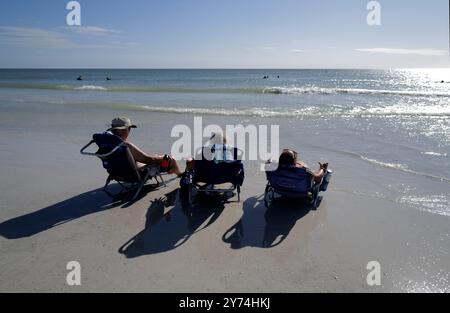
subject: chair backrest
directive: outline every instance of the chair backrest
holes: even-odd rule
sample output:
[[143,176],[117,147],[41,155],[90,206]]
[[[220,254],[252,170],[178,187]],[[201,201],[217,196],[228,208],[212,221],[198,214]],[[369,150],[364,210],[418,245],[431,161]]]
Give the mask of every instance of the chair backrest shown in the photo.
[[266,172],[267,178],[274,189],[278,192],[282,192],[294,194],[304,194],[308,193],[311,189],[313,185],[313,178],[311,174],[304,168],[291,167],[283,167],[279,166],[277,170],[271,171]]
[[232,183],[236,185],[242,185],[244,178],[244,168],[242,162],[239,158],[239,149],[233,147],[234,160],[224,161],[220,161],[208,160],[202,153],[202,160],[195,160],[194,171],[194,181],[204,183],[215,184]]
[[133,183],[142,181],[137,169],[135,161],[128,147],[121,138],[109,133],[104,133],[102,134],[97,134],[93,135],[93,140],[99,148],[96,154],[101,159],[103,166],[112,177],[114,179],[123,182]]

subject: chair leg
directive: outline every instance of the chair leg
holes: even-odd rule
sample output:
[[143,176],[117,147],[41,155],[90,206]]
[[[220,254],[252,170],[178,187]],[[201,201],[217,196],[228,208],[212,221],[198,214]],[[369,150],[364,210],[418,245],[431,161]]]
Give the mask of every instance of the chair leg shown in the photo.
[[161,182],[164,187],[167,187],[167,185],[162,175],[160,173],[159,176],[160,180],[161,178]]
[[103,188],[103,190],[105,190],[111,181],[112,180],[110,175],[109,177],[108,175],[108,177],[105,184]]
[[264,203],[267,209],[269,207],[269,203],[268,199],[270,191],[270,188],[268,184],[265,189],[264,198]]
[[145,182],[142,182],[139,186],[136,192],[131,201],[135,201],[141,192],[143,188],[143,187],[145,184]]
[[190,184],[188,190],[188,200],[189,206],[192,206],[193,204],[193,192],[194,188],[192,184]]
[[312,195],[312,206],[314,210],[316,210],[318,206],[318,201],[319,191],[317,190],[315,190]]
[[103,188],[103,190],[108,196],[112,197],[112,195],[107,189],[108,186],[112,180],[112,178],[113,177],[109,176],[108,177],[105,184]]

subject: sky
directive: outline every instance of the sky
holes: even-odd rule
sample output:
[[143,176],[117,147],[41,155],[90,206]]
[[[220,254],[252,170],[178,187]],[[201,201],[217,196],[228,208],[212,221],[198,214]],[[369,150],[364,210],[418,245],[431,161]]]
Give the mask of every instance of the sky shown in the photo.
[[2,0],[0,4],[0,68],[374,68],[449,67],[449,0],[380,0],[381,10],[381,26],[369,26],[367,20],[369,0],[127,0],[79,0],[81,7],[81,26],[69,26],[66,21],[68,0]]

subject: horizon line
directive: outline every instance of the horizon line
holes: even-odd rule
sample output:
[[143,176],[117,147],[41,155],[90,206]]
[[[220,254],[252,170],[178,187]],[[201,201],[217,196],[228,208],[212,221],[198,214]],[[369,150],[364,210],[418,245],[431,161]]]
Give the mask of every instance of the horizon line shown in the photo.
[[180,68],[172,67],[141,67],[143,68],[135,67],[110,67],[112,68],[104,67],[78,67],[69,68],[59,67],[6,67],[0,68],[0,70],[400,70],[423,69],[450,69],[450,64],[446,67],[442,66],[430,67],[362,67],[358,68],[348,67],[311,67],[273,68],[267,67],[269,68],[260,67],[256,68],[234,67],[227,68],[216,67],[218,68],[210,67],[178,67]]

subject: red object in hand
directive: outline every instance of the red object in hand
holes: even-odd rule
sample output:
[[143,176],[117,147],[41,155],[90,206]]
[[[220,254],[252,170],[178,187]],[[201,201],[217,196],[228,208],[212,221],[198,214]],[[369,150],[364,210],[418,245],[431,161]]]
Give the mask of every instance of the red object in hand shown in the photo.
[[163,168],[167,168],[168,169],[170,165],[170,161],[169,163],[170,157],[167,155],[165,155],[161,164],[161,165]]

